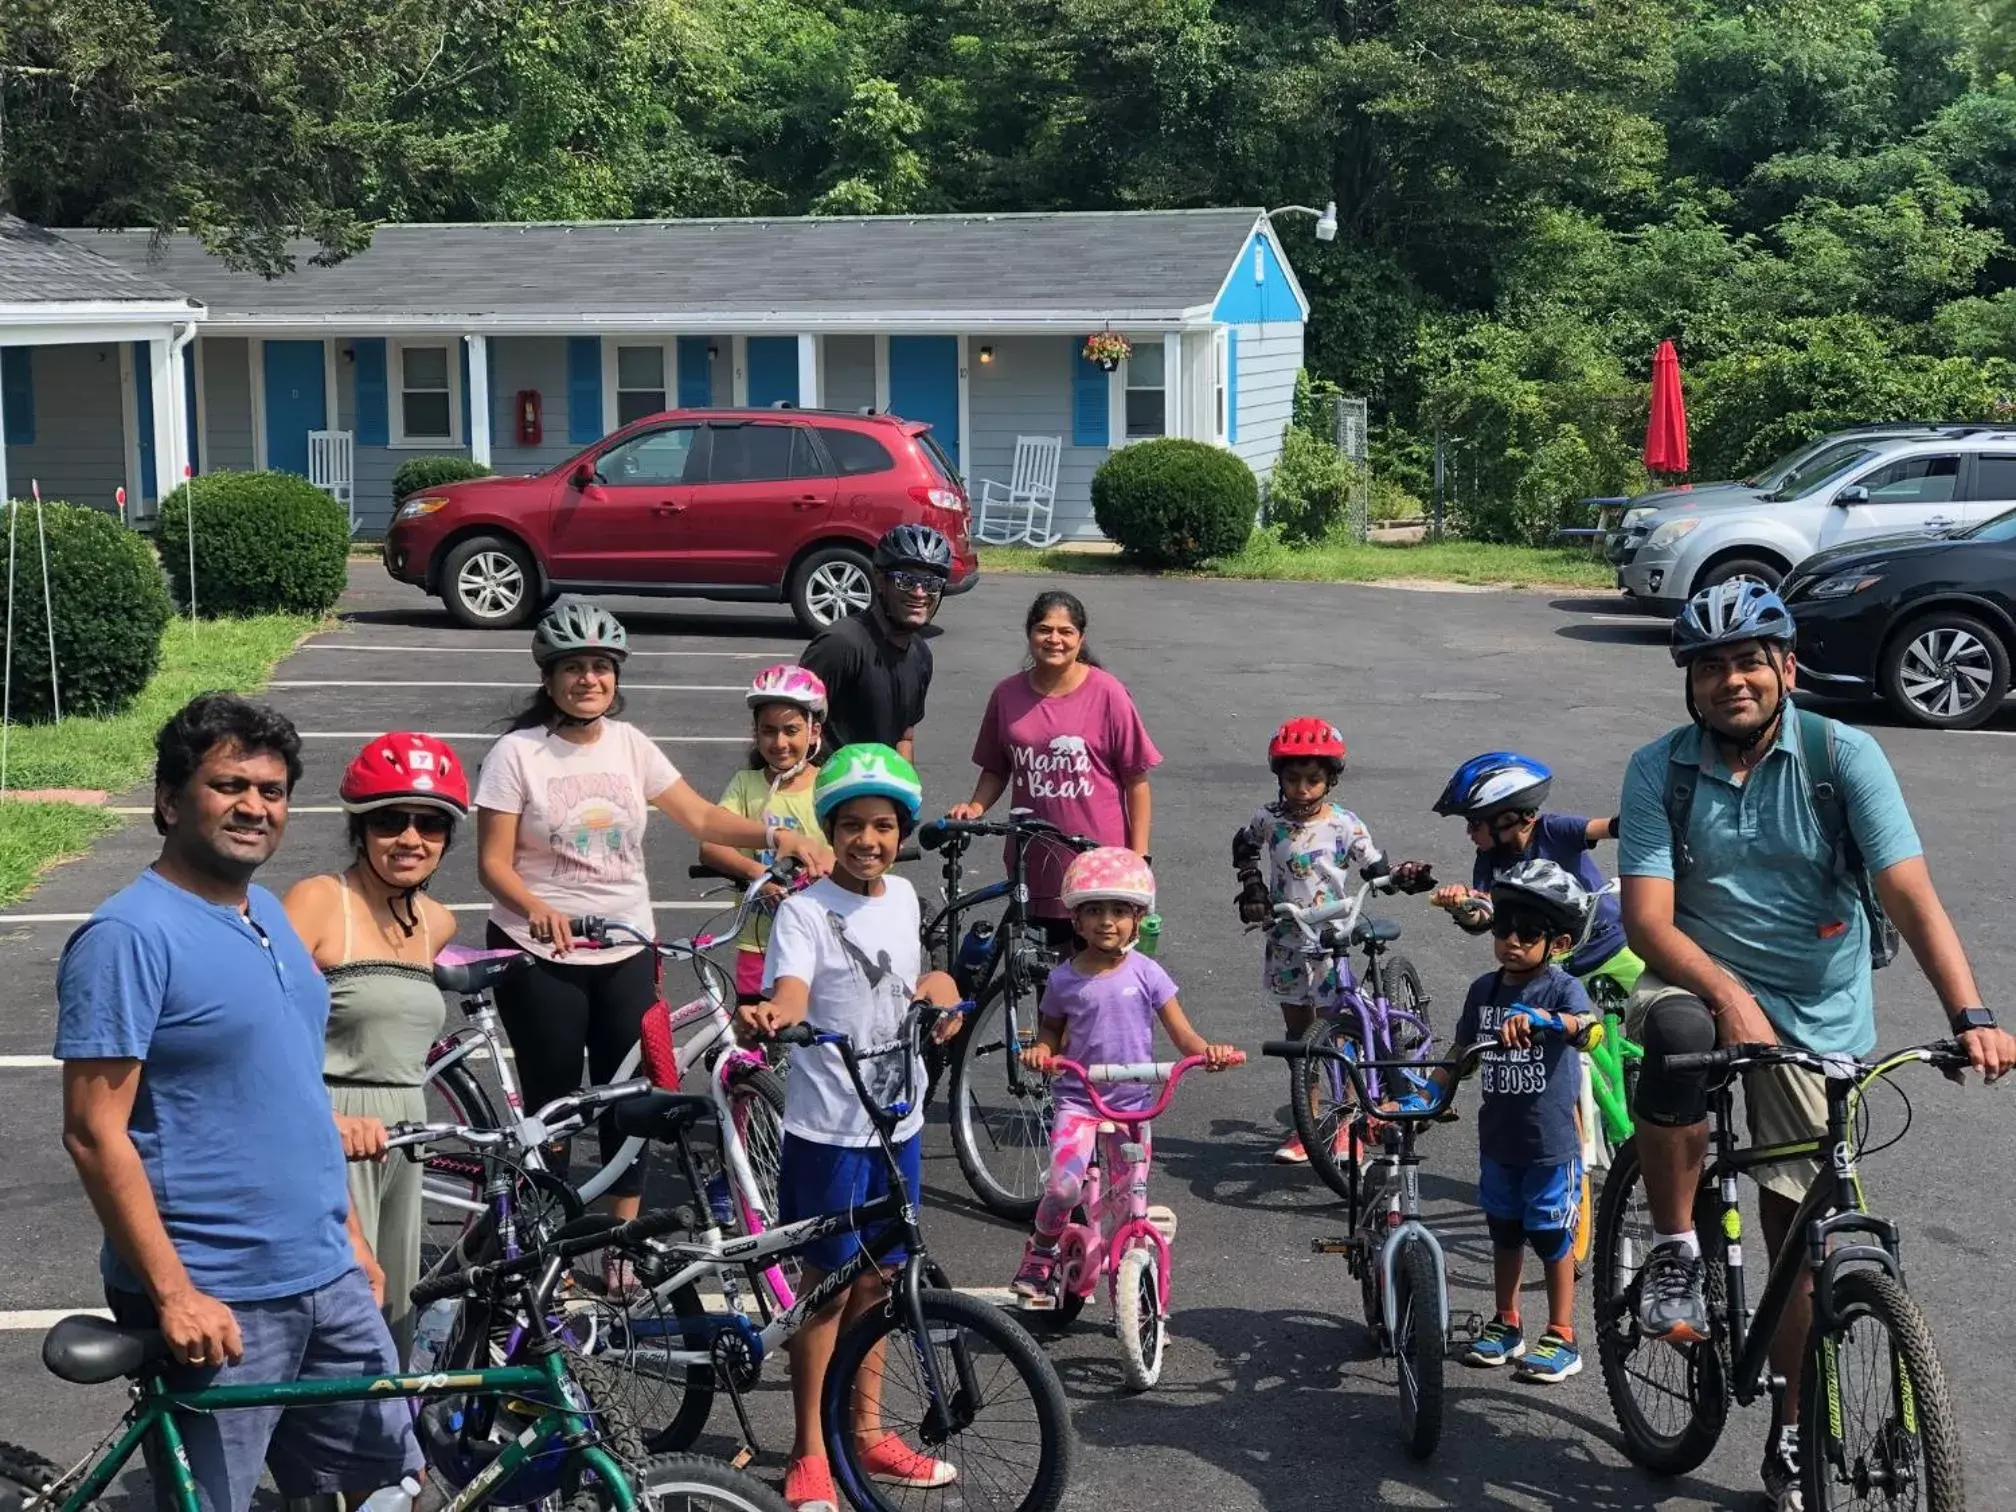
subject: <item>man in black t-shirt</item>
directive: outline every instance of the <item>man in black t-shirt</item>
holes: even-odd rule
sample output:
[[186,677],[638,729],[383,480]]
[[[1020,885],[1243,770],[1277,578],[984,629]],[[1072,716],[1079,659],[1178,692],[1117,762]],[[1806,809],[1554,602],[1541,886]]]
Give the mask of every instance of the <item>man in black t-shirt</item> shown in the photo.
[[806,646],[800,664],[820,677],[827,687],[828,706],[820,759],[847,745],[872,741],[892,746],[912,761],[915,728],[923,716],[933,669],[931,649],[918,635],[934,616],[951,572],[952,552],[945,536],[927,526],[901,525],[884,534],[874,553],[875,597],[871,606],[831,625]]

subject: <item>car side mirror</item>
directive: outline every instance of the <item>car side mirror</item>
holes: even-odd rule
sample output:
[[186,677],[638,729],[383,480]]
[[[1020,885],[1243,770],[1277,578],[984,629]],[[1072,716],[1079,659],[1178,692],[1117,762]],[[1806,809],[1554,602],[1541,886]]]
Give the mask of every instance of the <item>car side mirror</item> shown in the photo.
[[1837,508],[1870,503],[1870,493],[1867,487],[1860,485],[1854,485],[1842,489],[1834,497],[1832,502]]
[[574,469],[570,480],[575,489],[586,490],[599,482],[599,476],[595,468],[591,463],[583,462]]

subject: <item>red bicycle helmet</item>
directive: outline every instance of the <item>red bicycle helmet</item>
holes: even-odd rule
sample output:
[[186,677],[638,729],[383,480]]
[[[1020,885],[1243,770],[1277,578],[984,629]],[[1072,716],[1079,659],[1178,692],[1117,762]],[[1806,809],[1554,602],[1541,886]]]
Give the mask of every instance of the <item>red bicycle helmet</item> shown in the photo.
[[1278,728],[1269,743],[1268,756],[1270,767],[1278,770],[1279,764],[1286,760],[1312,759],[1328,763],[1334,772],[1341,772],[1345,766],[1347,747],[1341,731],[1328,721],[1319,717],[1306,716],[1289,719]]
[[467,815],[470,801],[468,778],[460,760],[447,743],[425,733],[391,732],[370,741],[347,767],[338,792],[346,811],[359,814],[399,804],[435,807],[459,818]]

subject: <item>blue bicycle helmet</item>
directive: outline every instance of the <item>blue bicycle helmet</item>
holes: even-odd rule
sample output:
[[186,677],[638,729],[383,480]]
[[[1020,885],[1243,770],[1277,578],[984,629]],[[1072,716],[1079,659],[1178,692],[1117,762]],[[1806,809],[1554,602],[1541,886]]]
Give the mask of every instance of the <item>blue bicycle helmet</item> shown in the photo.
[[1701,590],[1690,598],[1671,628],[1671,653],[1675,665],[1684,667],[1707,649],[1755,640],[1791,644],[1797,635],[1792,618],[1779,594],[1752,579],[1732,579]]
[[1517,752],[1499,751],[1473,757],[1458,767],[1432,808],[1437,815],[1460,815],[1467,819],[1479,819],[1510,811],[1536,810],[1544,801],[1551,786],[1552,772],[1545,764]]

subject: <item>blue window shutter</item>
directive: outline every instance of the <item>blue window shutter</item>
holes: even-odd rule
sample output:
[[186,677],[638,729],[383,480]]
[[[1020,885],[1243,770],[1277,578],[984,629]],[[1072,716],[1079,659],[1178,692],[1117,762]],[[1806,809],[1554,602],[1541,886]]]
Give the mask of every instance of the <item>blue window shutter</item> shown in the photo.
[[1234,328],[1227,331],[1227,392],[1226,396],[1227,414],[1227,444],[1236,444],[1238,439],[1238,413],[1237,408],[1238,386],[1238,330]]
[[601,337],[568,337],[567,359],[568,440],[573,444],[592,443],[602,437],[602,366]]
[[142,499],[151,501],[157,498],[151,359],[149,342],[144,341],[134,341],[135,403]]
[[469,350],[466,340],[455,338],[459,353],[461,384],[461,425],[465,448],[469,442],[471,434],[471,416],[470,371]]
[[682,336],[677,342],[678,389],[676,403],[680,408],[706,408],[712,405],[712,366],[708,351],[708,337]]
[[355,440],[358,445],[383,447],[389,444],[387,342],[382,338],[359,338],[351,342],[354,365],[355,407]]
[[0,349],[0,398],[4,398],[5,422],[4,444],[19,446],[33,445],[36,438],[35,397],[32,369],[32,347],[6,347]]
[[1109,406],[1109,376],[1098,364],[1084,357],[1081,349],[1073,349],[1072,421],[1072,444],[1078,446],[1103,447],[1110,445]]

